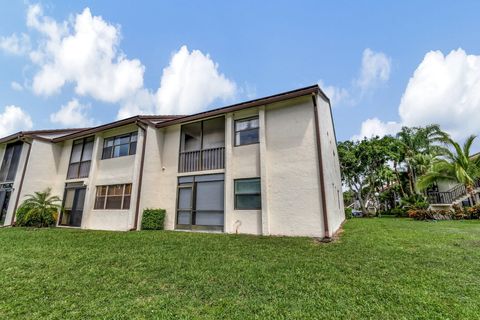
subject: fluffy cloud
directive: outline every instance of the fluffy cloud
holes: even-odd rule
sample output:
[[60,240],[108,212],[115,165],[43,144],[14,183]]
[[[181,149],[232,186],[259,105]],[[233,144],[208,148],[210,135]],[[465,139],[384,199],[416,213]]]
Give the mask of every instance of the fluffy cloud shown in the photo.
[[10,54],[16,55],[20,55],[25,54],[29,51],[30,47],[30,37],[26,34],[22,33],[21,35],[13,34],[9,36],[5,37],[0,37],[0,49]]
[[97,123],[93,119],[88,117],[86,113],[90,106],[80,104],[77,99],[73,99],[65,105],[61,106],[60,110],[50,115],[50,119],[52,123],[58,124],[64,127],[86,127],[93,126]]
[[178,51],[173,54],[169,64],[163,71],[160,82],[160,86],[156,93],[152,93],[147,89],[143,89],[139,90],[134,94],[127,98],[118,113],[117,118],[121,119],[138,114],[192,114],[206,109],[209,105],[218,100],[224,102],[233,98],[238,92],[235,82],[227,78],[219,72],[217,64],[207,55],[198,50],[189,51],[187,46],[182,46]]
[[391,66],[391,60],[385,53],[381,52],[375,52],[368,48],[363,51],[362,60],[362,64],[359,78],[355,82],[358,87],[364,92],[365,92],[381,84],[387,82],[390,76]]
[[401,125],[397,122],[392,121],[388,122],[384,122],[376,118],[371,118],[364,121],[361,126],[360,134],[356,135],[351,138],[354,140],[360,140],[365,137],[370,138],[376,136],[382,137],[386,135],[393,135],[397,133],[401,129]]
[[461,139],[471,134],[480,134],[480,123],[478,119],[480,112],[480,55],[467,55],[463,49],[452,50],[447,56],[439,51],[432,51],[426,54],[424,58],[410,79],[405,92],[402,97],[399,109],[400,118],[405,125],[424,125],[432,123],[436,123],[455,137]]
[[3,113],[0,113],[0,136],[5,136],[13,133],[18,131],[27,130],[31,129],[33,127],[33,123],[31,117],[24,111],[19,107],[12,105],[5,107]]
[[89,8],[84,9],[82,13],[78,14],[69,22],[65,21],[61,23],[43,15],[42,8],[38,5],[33,5],[28,8],[27,25],[40,33],[44,38],[36,50],[30,53],[31,60],[40,66],[40,69],[33,79],[33,89],[36,94],[49,95],[56,93],[67,83],[73,83],[77,94],[91,97],[106,102],[117,102],[133,94],[143,86],[144,67],[138,59],[129,60],[118,49],[120,34],[119,27],[111,25],[98,16],[92,16]]
[[202,110],[217,99],[224,101],[233,98],[236,92],[236,84],[218,71],[218,65],[207,55],[198,50],[193,50],[190,52],[186,46],[182,46],[179,51],[172,56],[169,66],[164,69],[159,88],[156,94],[157,102],[157,108],[159,113],[168,114],[176,113],[181,114],[187,114],[200,111]]
[[391,122],[385,123],[378,120],[372,122],[371,118],[362,124],[361,136],[365,133],[374,132],[379,135],[386,134],[384,128],[404,125],[409,126],[422,126],[434,123],[439,125],[457,139],[463,139],[471,134],[480,134],[480,123],[477,118],[480,113],[480,55],[468,55],[463,49],[456,49],[445,55],[439,51],[431,51],[426,54],[410,79],[399,106],[399,113],[400,119],[397,123]]

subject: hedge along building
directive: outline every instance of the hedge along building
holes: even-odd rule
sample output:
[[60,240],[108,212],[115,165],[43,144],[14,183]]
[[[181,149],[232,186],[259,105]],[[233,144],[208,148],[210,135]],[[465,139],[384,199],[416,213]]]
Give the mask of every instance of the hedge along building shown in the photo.
[[[19,199],[30,193],[48,188],[63,198],[63,210],[57,225],[89,229],[130,230],[139,228],[142,211],[146,208],[164,208],[167,212],[165,228],[171,230],[209,230],[229,233],[329,237],[339,228],[344,219],[340,171],[337,154],[335,134],[329,100],[317,85],[188,116],[137,116],[93,128],[67,132],[61,135],[33,140],[30,157],[25,164],[24,182],[18,192]],[[7,216],[14,212],[8,204]],[[5,226],[14,221],[6,218]]]

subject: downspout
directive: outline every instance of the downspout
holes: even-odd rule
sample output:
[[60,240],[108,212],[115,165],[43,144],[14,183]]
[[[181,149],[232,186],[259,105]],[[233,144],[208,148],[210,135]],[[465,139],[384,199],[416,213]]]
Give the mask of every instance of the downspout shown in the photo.
[[317,103],[316,98],[316,94],[312,94],[313,107],[314,111],[315,123],[316,143],[317,149],[317,155],[319,168],[320,194],[320,198],[322,209],[322,213],[324,229],[324,240],[330,240],[330,235],[328,223],[328,217],[326,201],[326,193],[323,164],[323,161],[321,149],[321,141],[319,119]]
[[17,197],[16,198],[14,208],[12,215],[10,226],[13,226],[18,205],[20,199],[20,195],[22,190],[23,185],[27,167],[29,160],[32,144],[24,139],[21,140],[28,145],[28,149],[25,161],[21,178],[18,189]]
[[142,185],[143,177],[144,165],[145,155],[147,136],[147,129],[143,124],[143,122],[137,120],[136,124],[143,132],[144,133],[143,137],[142,150],[140,164],[140,170],[138,182],[137,197],[135,213],[134,224],[133,228],[129,230],[131,231],[135,231],[136,229],[137,231],[140,206],[140,201]]

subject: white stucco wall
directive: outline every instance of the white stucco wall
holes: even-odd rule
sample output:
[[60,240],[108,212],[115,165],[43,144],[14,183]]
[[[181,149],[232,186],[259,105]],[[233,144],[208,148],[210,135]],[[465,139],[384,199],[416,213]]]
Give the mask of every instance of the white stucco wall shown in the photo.
[[317,101],[322,152],[322,158],[323,162],[326,193],[326,199],[328,218],[330,236],[334,234],[339,228],[345,219],[345,214],[344,210],[340,168],[337,149],[337,145],[331,111],[329,103],[319,96],[317,96]]
[[[114,230],[127,231],[134,227],[136,205],[141,154],[143,145],[143,131],[139,129],[136,125],[129,125],[101,132],[96,134],[93,155],[93,162],[89,178],[84,181],[88,186],[83,215],[82,228],[104,230]],[[94,209],[96,189],[97,186],[120,184],[131,184],[132,184],[130,207],[128,210],[100,210]],[[132,132],[138,131],[137,147],[135,155],[130,155],[116,158],[106,159],[101,159],[102,154],[104,139],[115,136]]]
[[322,214],[319,195],[318,162],[316,154],[316,146],[313,107],[310,97],[304,97],[266,106],[266,140],[268,175],[268,190],[269,224],[270,234],[275,235],[304,236],[323,237],[323,227]]

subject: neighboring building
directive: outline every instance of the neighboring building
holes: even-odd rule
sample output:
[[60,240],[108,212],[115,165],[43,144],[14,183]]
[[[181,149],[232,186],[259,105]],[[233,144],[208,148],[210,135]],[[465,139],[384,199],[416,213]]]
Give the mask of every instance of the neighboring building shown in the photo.
[[[340,171],[337,154],[335,134],[329,100],[317,85],[188,116],[137,116],[92,128],[60,131],[44,131],[21,133],[0,139],[0,159],[4,158],[0,174],[0,199],[5,226],[13,223],[13,212],[26,195],[49,188],[63,199],[63,213],[59,218],[58,225],[91,229],[118,230],[134,230],[139,228],[142,211],[146,208],[164,208],[167,213],[165,228],[171,230],[209,230],[230,233],[300,236],[329,237],[337,231],[344,219],[344,215]],[[2,174],[9,177],[2,180]]]

